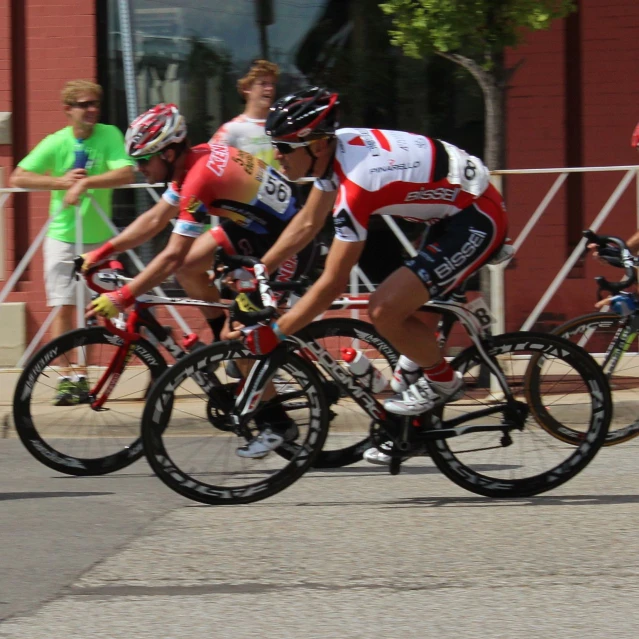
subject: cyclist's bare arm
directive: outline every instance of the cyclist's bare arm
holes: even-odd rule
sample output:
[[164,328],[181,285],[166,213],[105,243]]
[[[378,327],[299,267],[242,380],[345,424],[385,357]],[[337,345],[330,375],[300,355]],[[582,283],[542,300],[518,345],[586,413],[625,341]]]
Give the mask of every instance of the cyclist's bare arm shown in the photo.
[[132,295],[136,297],[145,293],[162,283],[167,277],[175,272],[183,262],[194,241],[194,238],[172,233],[168,243],[164,250],[151,261],[142,272],[137,275],[128,285],[129,290]]
[[325,269],[320,277],[301,299],[296,303],[290,311],[277,320],[278,326],[283,333],[290,335],[312,322],[315,317],[328,309],[332,302],[344,292],[349,280],[351,269],[357,264],[364,248],[365,242],[346,242],[338,239],[334,239],[326,259]]
[[153,207],[137,218],[129,225],[117,236],[111,240],[114,252],[121,252],[139,246],[159,233],[165,228],[172,218],[178,215],[179,208],[170,204],[161,198]]
[[274,273],[281,263],[290,257],[300,252],[321,230],[328,215],[332,210],[336,197],[336,192],[325,192],[313,187],[306,203],[290,222],[275,243],[267,252],[262,259],[269,273]]
[[626,241],[626,243],[631,252],[635,255],[639,253],[639,229]]

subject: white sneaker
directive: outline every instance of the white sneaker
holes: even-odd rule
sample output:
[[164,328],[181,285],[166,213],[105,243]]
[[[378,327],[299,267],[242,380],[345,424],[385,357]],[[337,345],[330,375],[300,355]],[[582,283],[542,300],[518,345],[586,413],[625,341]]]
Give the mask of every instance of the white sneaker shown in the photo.
[[[390,441],[380,444],[381,451],[377,447],[372,447],[366,450],[363,455],[363,459],[371,464],[380,465],[389,465],[391,461],[391,456],[382,451],[386,450],[390,450],[393,444]],[[429,456],[425,449],[402,458],[402,462],[403,462],[412,457],[421,456]]]
[[[391,456],[381,451],[376,447],[371,447],[364,452],[363,457],[364,460],[372,464],[379,465],[389,465],[391,461]],[[390,450],[392,445],[391,442],[385,442],[380,445],[381,449]]]
[[281,428],[278,433],[270,426],[265,427],[262,431],[245,445],[236,449],[236,455],[244,458],[261,459],[265,457],[272,451],[276,449],[285,442],[289,442],[295,440],[299,434],[296,423],[291,420],[291,424],[287,427],[285,432],[281,432]]
[[456,399],[463,387],[463,378],[461,372],[455,371],[453,382],[442,386],[429,381],[423,376],[419,377],[417,381],[409,386],[407,390],[385,401],[383,406],[391,413],[402,415],[418,415],[431,410],[435,407],[451,400]]
[[398,363],[394,369],[393,376],[390,382],[390,386],[395,393],[401,393],[407,390],[409,386],[417,381],[423,374],[421,370],[409,371],[405,369]]

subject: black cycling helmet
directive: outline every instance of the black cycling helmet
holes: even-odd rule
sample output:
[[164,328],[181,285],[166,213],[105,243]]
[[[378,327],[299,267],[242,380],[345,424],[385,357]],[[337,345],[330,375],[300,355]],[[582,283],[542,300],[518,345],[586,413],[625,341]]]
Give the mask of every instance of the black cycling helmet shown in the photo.
[[266,133],[274,139],[291,142],[312,140],[334,134],[338,126],[337,117],[337,108],[339,104],[339,95],[324,88],[313,86],[288,95],[278,100],[271,106],[265,125]]

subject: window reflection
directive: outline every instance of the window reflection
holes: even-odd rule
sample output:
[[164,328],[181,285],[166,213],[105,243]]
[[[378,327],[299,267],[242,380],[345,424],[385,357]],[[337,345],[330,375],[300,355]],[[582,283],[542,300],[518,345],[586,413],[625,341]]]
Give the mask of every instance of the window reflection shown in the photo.
[[[308,84],[323,84],[341,93],[341,125],[408,130],[444,139],[482,157],[483,153],[483,104],[479,88],[471,77],[449,61],[436,57],[420,60],[407,58],[388,41],[389,18],[378,8],[378,0],[130,0],[137,112],[161,101],[175,102],[187,118],[191,144],[207,141],[220,125],[242,112],[244,106],[235,86],[255,58],[265,58],[278,64],[281,73],[276,92],[279,96]],[[108,71],[106,86],[110,99],[106,105],[105,118],[124,129],[128,124],[120,29],[117,0],[108,0],[108,32],[100,35],[107,41]],[[422,230],[411,224],[405,231],[414,236]],[[375,252],[373,232],[368,243]],[[384,241],[388,242],[388,230],[383,228]],[[130,201],[131,218],[136,206]]]

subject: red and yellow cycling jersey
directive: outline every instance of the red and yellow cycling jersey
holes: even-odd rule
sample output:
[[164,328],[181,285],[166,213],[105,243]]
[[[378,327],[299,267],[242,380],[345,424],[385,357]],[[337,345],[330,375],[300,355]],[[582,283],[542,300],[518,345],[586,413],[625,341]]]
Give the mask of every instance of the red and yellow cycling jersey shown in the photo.
[[190,237],[198,237],[204,231],[209,215],[224,217],[253,232],[262,235],[272,234],[275,238],[299,208],[290,186],[283,176],[260,160],[243,151],[220,144],[204,144],[191,148],[185,160],[185,173],[181,183],[173,182],[162,198],[180,209],[178,219],[173,232]]

